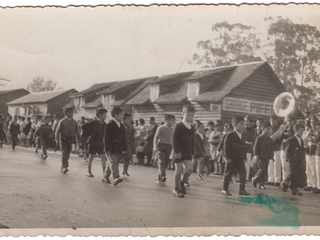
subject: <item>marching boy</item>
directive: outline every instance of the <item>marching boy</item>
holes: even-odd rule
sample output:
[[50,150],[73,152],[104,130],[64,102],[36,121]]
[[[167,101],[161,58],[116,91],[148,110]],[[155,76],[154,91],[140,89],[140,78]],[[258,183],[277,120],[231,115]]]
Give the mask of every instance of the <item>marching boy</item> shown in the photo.
[[230,180],[235,170],[239,173],[240,177],[240,184],[239,195],[251,195],[245,191],[246,173],[245,163],[246,159],[246,146],[245,142],[243,138],[243,133],[245,129],[244,118],[239,116],[232,119],[232,123],[234,130],[226,135],[224,143],[224,150],[225,162],[226,162],[222,193],[229,196],[232,194],[228,190]]
[[193,170],[193,164],[192,160],[194,152],[194,147],[195,127],[191,124],[195,113],[195,109],[193,105],[188,104],[183,106],[182,112],[183,116],[182,122],[176,124],[173,133],[172,141],[174,154],[175,171],[174,178],[174,184],[175,186],[173,192],[174,196],[179,197],[184,197],[186,194],[186,190],[184,184],[188,182],[189,177]]
[[169,163],[169,160],[172,149],[172,145],[171,141],[172,139],[173,127],[175,123],[175,116],[174,116],[170,114],[165,114],[165,124],[157,128],[157,130],[155,134],[154,141],[153,145],[156,151],[158,160],[158,169],[159,167],[158,176],[158,182],[165,182],[166,180],[166,169]]
[[255,143],[253,149],[253,155],[256,156],[256,163],[254,167],[256,171],[255,175],[252,179],[252,183],[255,188],[258,182],[260,184],[259,188],[264,190],[266,189],[264,185],[264,183],[267,178],[269,160],[273,160],[273,142],[271,138],[270,139],[270,135],[272,131],[271,124],[268,122],[264,122],[262,125],[262,134],[256,138]]
[[302,193],[298,191],[297,186],[299,178],[300,172],[305,170],[304,164],[305,158],[305,153],[304,144],[302,139],[302,135],[305,129],[304,124],[299,123],[301,124],[296,124],[293,129],[295,133],[295,135],[289,138],[285,149],[286,157],[286,161],[289,162],[290,166],[290,172],[286,178],[282,181],[280,185],[281,189],[285,192],[287,191],[289,185],[291,184],[292,195],[296,195],[298,194],[300,196],[304,195]]
[[106,127],[105,138],[105,148],[107,156],[108,163],[108,167],[104,177],[104,181],[109,182],[109,178],[112,172],[113,178],[113,182],[114,186],[123,181],[119,174],[119,162],[121,158],[122,154],[126,154],[127,149],[125,137],[125,129],[121,122],[123,121],[124,113],[121,107],[114,107],[111,112],[112,120],[108,123]]
[[68,162],[72,148],[73,141],[75,136],[77,136],[79,140],[80,138],[80,133],[77,122],[73,119],[73,108],[66,108],[64,111],[65,117],[59,121],[58,126],[55,133],[55,138],[57,145],[59,142],[59,138],[60,140],[60,149],[62,153],[62,161],[61,172],[65,174],[66,173],[68,172],[69,163]]
[[105,149],[104,142],[104,133],[106,128],[106,124],[105,121],[107,117],[107,110],[103,108],[99,108],[96,112],[96,116],[94,120],[88,123],[86,123],[82,125],[83,135],[87,136],[87,138],[88,139],[84,140],[88,142],[88,154],[89,152],[88,168],[87,177],[94,177],[91,170],[92,166],[92,162],[94,158],[95,154],[98,154],[101,159],[102,168],[103,172],[103,176],[105,174],[106,166],[106,162],[107,160],[105,154],[104,147]]
[[51,116],[50,115],[46,115],[44,121],[44,122],[36,131],[34,135],[34,142],[37,136],[39,138],[42,151],[41,157],[44,161],[48,157],[47,154],[47,146],[49,146],[50,138],[52,133],[52,129],[50,125],[49,124],[51,120]]
[[131,124],[132,118],[131,114],[126,112],[127,113],[124,113],[123,121],[125,129],[125,138],[127,149],[127,153],[124,157],[123,174],[125,176],[130,176],[128,172],[128,170],[130,162],[132,162],[132,155],[134,151],[134,143]]

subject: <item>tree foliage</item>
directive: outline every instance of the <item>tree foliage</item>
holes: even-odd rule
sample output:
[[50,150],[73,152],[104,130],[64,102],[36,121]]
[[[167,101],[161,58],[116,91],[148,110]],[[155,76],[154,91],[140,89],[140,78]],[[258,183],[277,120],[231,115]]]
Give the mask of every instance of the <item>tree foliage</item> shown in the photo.
[[45,81],[43,77],[40,77],[38,76],[34,78],[32,82],[27,85],[27,90],[33,93],[35,93],[47,91],[51,91],[56,90],[57,86],[57,82],[54,82],[54,81],[50,79],[46,80]]
[[260,40],[258,39],[254,28],[250,26],[244,25],[239,23],[235,24],[230,24],[226,22],[220,22],[222,23],[217,23],[212,26],[212,40],[204,40],[198,42],[197,46],[200,52],[193,55],[192,62],[199,64],[204,68],[244,63],[261,60],[260,58],[255,55],[255,52],[259,47]]

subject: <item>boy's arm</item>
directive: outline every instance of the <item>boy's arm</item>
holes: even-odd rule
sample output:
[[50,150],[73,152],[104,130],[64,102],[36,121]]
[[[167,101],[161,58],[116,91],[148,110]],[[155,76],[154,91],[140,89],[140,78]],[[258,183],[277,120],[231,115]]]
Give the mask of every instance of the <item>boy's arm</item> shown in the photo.
[[161,134],[160,135],[161,127],[158,127],[154,137],[154,142],[153,143],[154,149],[157,149],[158,146],[158,142],[160,138]]
[[286,160],[288,162],[292,161],[293,160],[294,160],[292,156],[294,155],[294,151],[293,153],[294,150],[292,146],[293,146],[291,139],[292,140],[291,138],[287,143],[285,148]]
[[[180,136],[180,131],[178,123],[177,126],[176,124],[173,130],[172,139],[172,145],[175,155],[178,155],[177,158],[181,157],[181,150],[179,138]],[[180,153],[180,157],[179,155]]]
[[227,134],[224,142],[224,156],[225,156],[227,161],[230,161],[231,159],[232,143],[232,136],[231,134]]
[[58,141],[60,132],[61,130],[61,125],[62,119],[61,119],[58,124],[55,134],[55,138],[57,142]]
[[105,149],[106,153],[110,152],[111,151],[110,146],[111,141],[110,136],[111,136],[110,131],[110,124],[107,124],[105,128],[105,132],[104,136],[105,142]]
[[254,144],[253,149],[253,156],[259,155],[258,154],[259,139],[261,138],[257,137]]

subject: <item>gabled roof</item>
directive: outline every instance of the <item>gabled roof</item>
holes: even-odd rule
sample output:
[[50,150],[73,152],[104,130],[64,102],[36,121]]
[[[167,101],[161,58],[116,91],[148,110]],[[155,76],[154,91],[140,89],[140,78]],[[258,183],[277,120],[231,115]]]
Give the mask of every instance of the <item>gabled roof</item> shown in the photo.
[[219,101],[220,101],[235,88],[238,86],[258,69],[264,65],[269,63],[265,62],[254,62],[252,63],[248,63],[234,66],[230,67],[233,68],[233,69],[228,76],[224,77],[213,86],[206,91],[195,98],[192,100],[198,102],[214,101],[212,102]]
[[177,84],[173,85],[167,93],[160,96],[155,102],[160,104],[163,103],[168,103],[181,102],[187,100],[187,92],[188,84],[185,82],[180,82]]
[[72,91],[77,91],[74,89],[68,89],[70,90],[51,91],[36,93],[31,93],[22,97],[7,103],[7,105],[16,105],[30,103],[44,103],[49,101],[65,93]]
[[28,93],[30,92],[22,88],[18,89],[14,89],[2,91],[0,91],[0,95],[8,94],[9,93],[13,93],[17,91],[23,91],[23,90],[27,93]]
[[101,91],[101,90],[109,87],[116,82],[108,82],[106,83],[100,83],[94,84],[89,88],[78,93],[72,95],[73,97],[77,97],[82,96],[85,94],[93,92],[96,93],[97,91]]
[[140,83],[146,79],[144,78],[140,79],[130,80],[115,82],[113,83],[108,87],[103,90],[98,91],[96,94],[99,95],[106,95],[111,94],[121,89],[126,87],[130,87],[132,85]]

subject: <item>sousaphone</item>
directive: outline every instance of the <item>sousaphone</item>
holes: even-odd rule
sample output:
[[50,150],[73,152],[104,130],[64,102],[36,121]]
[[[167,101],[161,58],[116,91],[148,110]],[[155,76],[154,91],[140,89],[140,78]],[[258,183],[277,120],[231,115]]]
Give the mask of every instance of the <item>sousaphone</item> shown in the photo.
[[279,117],[283,117],[290,116],[294,118],[295,119],[304,119],[304,116],[298,108],[297,109],[295,97],[290,93],[288,92],[283,92],[276,97],[273,104],[273,109],[275,114]]

